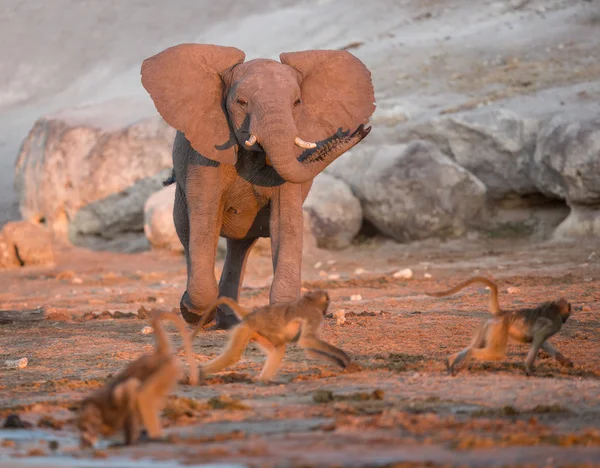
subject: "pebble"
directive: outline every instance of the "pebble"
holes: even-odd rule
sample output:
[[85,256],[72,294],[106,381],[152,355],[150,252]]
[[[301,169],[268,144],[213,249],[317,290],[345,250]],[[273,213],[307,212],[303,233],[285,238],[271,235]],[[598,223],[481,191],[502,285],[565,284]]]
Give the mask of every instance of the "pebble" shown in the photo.
[[328,277],[328,279],[332,280],[336,280],[340,278],[340,275],[338,274],[330,274]]
[[164,298],[158,298],[156,301],[157,303],[162,304],[165,302]]
[[142,334],[146,335],[147,334],[152,334],[153,332],[153,328],[150,326],[146,326],[142,328],[141,333]]
[[355,294],[357,295],[351,295],[350,300],[353,301],[358,301],[362,300],[362,296],[359,294]]
[[28,359],[25,357],[20,359],[12,360],[6,360],[5,362],[5,366],[10,369],[23,369],[27,367],[28,363]]
[[80,278],[78,277],[74,277],[76,278],[73,278],[71,282],[74,284],[82,284],[83,282],[84,281]]
[[336,320],[336,325],[341,326],[339,325],[343,325],[346,322],[345,311],[346,310],[340,309],[336,310],[333,314],[333,316]]
[[393,278],[396,278],[409,279],[413,277],[413,272],[410,268],[406,268],[396,272],[393,274]]
[[357,268],[354,270],[354,274],[356,275],[360,275],[364,273],[365,273],[366,270],[362,268]]
[[508,287],[507,290],[508,294],[515,294],[520,292],[520,289],[516,287]]
[[336,262],[336,260],[328,260],[327,263],[329,265],[334,265]]
[[432,278],[432,275],[429,273],[424,273],[424,278],[428,279]]
[[314,265],[315,270],[316,269],[320,269],[323,264],[323,263],[319,261],[320,262],[316,262]]

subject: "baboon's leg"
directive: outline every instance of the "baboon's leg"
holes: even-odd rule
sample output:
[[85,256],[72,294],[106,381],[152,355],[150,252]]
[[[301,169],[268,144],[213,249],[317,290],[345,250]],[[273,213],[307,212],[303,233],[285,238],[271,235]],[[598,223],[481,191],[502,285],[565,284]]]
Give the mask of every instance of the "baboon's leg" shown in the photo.
[[157,439],[162,437],[162,427],[160,421],[160,414],[168,394],[175,386],[181,374],[181,367],[177,358],[173,357],[162,365],[150,376],[144,381],[137,394],[137,407],[141,420],[151,439]]
[[573,362],[567,358],[549,343],[547,341],[542,344],[541,349],[543,350],[556,360],[560,365],[567,367],[573,367]]
[[123,431],[126,445],[132,445],[138,441],[140,433],[140,426],[139,415],[137,409],[137,399],[139,390],[141,386],[141,381],[136,378],[129,378],[116,386],[113,391],[113,397],[121,411],[125,413]]
[[555,329],[551,320],[542,317],[537,319],[534,325],[532,334],[533,338],[529,352],[527,356],[525,367],[526,373],[527,375],[531,375],[535,372],[533,366],[539,350],[547,339],[555,333]]
[[[487,321],[485,327],[486,329],[484,343],[483,347],[473,347],[471,350],[471,358],[482,361],[489,360],[500,360],[504,358],[506,353],[506,348],[508,340],[508,327],[504,320],[492,319]],[[480,336],[478,340],[482,340]]]
[[[258,377],[259,380],[267,381],[272,379],[272,378],[276,373],[281,365],[285,352],[285,346],[284,345],[280,346],[273,346],[268,352],[266,361],[262,370]],[[265,351],[265,347],[261,346]]]
[[320,360],[324,360],[345,369],[350,362],[350,358],[343,350],[328,343],[314,336],[307,336],[303,333],[300,337],[298,344],[300,347],[304,348],[306,355],[312,358]]
[[243,353],[255,332],[244,323],[241,323],[232,330],[230,336],[227,346],[219,356],[212,360],[201,366],[201,371],[203,375],[211,374],[234,364],[238,362],[242,357]]
[[448,371],[452,373],[467,364],[471,358],[471,350],[484,348],[486,345],[486,338],[491,321],[489,320],[482,323],[472,339],[470,344],[462,350],[449,356],[446,361]]

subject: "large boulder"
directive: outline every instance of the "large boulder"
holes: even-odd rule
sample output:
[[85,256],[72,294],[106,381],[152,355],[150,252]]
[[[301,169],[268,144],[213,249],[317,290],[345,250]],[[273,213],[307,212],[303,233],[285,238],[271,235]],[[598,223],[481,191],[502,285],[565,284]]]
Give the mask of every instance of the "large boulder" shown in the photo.
[[354,195],[346,183],[339,179],[327,174],[322,173],[315,178],[311,189],[304,203],[303,208],[306,217],[317,243],[317,247],[327,249],[340,249],[349,246],[361,227],[363,219],[363,215],[360,201]]
[[[15,172],[15,185],[20,201],[20,210],[23,218],[35,222],[44,221],[58,237],[67,238],[70,231],[75,240],[90,236],[102,236],[105,229],[109,228],[109,236],[114,239],[122,231],[130,235],[133,223],[138,231],[136,237],[143,237],[142,228],[143,198],[157,187],[157,181],[148,179],[171,167],[174,130],[158,117],[139,119],[140,112],[124,101],[72,110],[38,120],[23,143],[17,160]],[[102,201],[78,217],[78,212],[87,206]],[[74,220],[76,224],[71,231],[69,226]]]
[[[172,184],[157,191],[148,197],[145,203],[143,214],[143,230],[147,239],[151,247],[158,250],[165,250],[183,253],[184,249],[177,235],[174,223],[173,214],[176,185]],[[219,238],[217,249],[217,258],[223,258],[226,252],[226,239]]]
[[365,219],[369,221],[381,232],[401,242],[425,239],[431,237],[453,237],[462,235],[472,225],[476,225],[485,211],[486,187],[480,180],[439,150],[433,143],[418,140],[406,145],[389,145],[372,148],[366,146],[352,151],[344,159],[340,158],[328,167],[328,172],[346,181],[362,204]]
[[577,237],[598,236],[600,232],[600,118],[574,122],[564,115],[558,115],[546,122],[539,133],[534,161],[535,167],[535,180],[540,191],[550,197],[564,199],[571,209],[570,214],[555,232],[556,237]]
[[433,119],[429,121],[408,126],[398,134],[397,139],[403,142],[419,139],[433,142],[446,154],[482,181],[488,189],[488,196],[492,199],[500,199],[511,194],[527,195],[538,191],[531,175],[532,160],[536,145],[536,138],[539,128],[539,122],[535,119],[524,118],[510,111],[503,109],[491,110]]
[[5,224],[0,234],[0,269],[34,265],[45,266],[53,265],[55,260],[54,244],[52,234],[43,226],[26,221],[15,221]]

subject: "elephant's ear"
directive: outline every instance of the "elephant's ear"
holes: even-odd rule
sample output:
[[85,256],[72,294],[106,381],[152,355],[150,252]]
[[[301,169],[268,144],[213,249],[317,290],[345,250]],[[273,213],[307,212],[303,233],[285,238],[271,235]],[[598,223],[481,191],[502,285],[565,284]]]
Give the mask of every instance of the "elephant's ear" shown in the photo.
[[235,65],[244,62],[245,54],[237,48],[211,45],[191,44],[182,44],[169,48],[145,60],[141,68],[141,83],[150,95],[159,113],[168,124],[184,133],[194,149],[204,156],[215,161],[231,164],[236,162],[235,145],[231,135],[226,115],[222,104],[224,97],[223,73]]
[[371,80],[371,73],[361,61],[347,51],[331,50],[312,50],[302,52],[284,53],[280,55],[281,62],[295,68],[301,74],[301,90],[303,105],[303,115],[298,125],[301,139],[317,141],[331,136],[340,128],[353,131],[361,124],[366,124],[375,109],[374,89]]

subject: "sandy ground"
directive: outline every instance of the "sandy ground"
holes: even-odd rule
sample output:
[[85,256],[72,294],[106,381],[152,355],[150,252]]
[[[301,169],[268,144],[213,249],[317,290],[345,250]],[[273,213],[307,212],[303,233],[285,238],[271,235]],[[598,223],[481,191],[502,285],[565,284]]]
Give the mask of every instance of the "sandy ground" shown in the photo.
[[[0,325],[0,361],[28,357],[27,369],[0,371],[0,421],[13,412],[32,425],[30,429],[0,430],[0,466],[130,466],[128,460],[154,460],[152,467],[218,463],[266,466],[600,466],[600,289],[600,244],[533,244],[514,241],[479,240],[403,245],[372,239],[341,252],[309,251],[304,260],[304,288],[327,288],[333,300],[331,311],[345,309],[347,321],[341,326],[329,317],[323,327],[323,337],[348,351],[359,366],[345,372],[304,359],[298,347],[290,347],[277,382],[269,386],[254,383],[264,358],[252,344],[240,365],[211,377],[203,387],[180,386],[162,415],[170,441],[129,448],[109,446],[119,438],[102,443],[95,453],[78,451],[73,420],[78,401],[133,359],[152,348],[153,336],[140,334],[147,322],[134,316],[141,307],[170,309],[177,305],[185,283],[185,266],[182,257],[152,252],[131,255],[62,250],[56,268],[26,269],[0,274],[5,290],[0,296],[0,310],[45,308],[46,319],[37,323]],[[466,345],[479,320],[488,316],[486,290],[476,285],[446,300],[424,296],[423,291],[446,287],[476,272],[498,279],[504,307],[524,307],[564,295],[574,304],[574,315],[551,341],[577,364],[571,369],[563,369],[541,352],[535,377],[526,378],[522,369],[527,347],[511,343],[506,361],[475,365],[453,377],[445,374],[444,356]],[[241,303],[250,307],[267,302],[271,259],[257,252],[250,259]],[[193,346],[199,363],[216,356],[228,336],[226,332],[203,333]],[[392,278],[394,271],[410,267],[415,275],[409,280]],[[168,326],[175,343],[181,342],[172,327]]]

